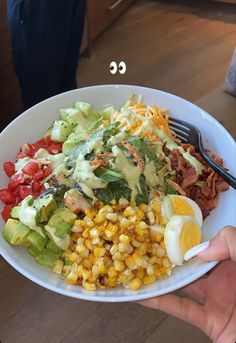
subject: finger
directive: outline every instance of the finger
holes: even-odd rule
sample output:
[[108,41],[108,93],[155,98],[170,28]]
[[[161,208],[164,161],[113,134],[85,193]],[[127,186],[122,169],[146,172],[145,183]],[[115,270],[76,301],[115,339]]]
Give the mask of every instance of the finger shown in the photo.
[[200,279],[195,282],[192,283],[187,286],[183,287],[181,291],[186,295],[187,295],[196,301],[202,304],[206,303],[205,302],[205,298],[206,278],[205,276],[204,278]]
[[236,228],[231,226],[226,226],[228,227],[224,227],[210,242],[209,245],[205,250],[198,254],[198,256],[202,259],[206,261],[217,261],[222,260],[231,259],[236,262]]
[[187,298],[182,298],[178,296],[171,294],[158,297],[141,301],[139,303],[145,306],[152,308],[157,309],[166,313],[188,322],[198,327],[203,330],[204,330],[206,322],[206,317],[204,309],[201,305]]

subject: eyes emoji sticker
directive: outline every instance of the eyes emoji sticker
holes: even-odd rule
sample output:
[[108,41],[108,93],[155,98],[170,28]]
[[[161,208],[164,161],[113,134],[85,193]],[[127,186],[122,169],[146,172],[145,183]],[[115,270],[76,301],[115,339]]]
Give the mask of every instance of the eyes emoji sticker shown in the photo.
[[110,64],[109,69],[110,69],[110,73],[114,75],[115,74],[118,72],[123,75],[124,74],[126,73],[126,63],[123,61],[122,61],[117,65],[118,64],[114,61],[113,60]]

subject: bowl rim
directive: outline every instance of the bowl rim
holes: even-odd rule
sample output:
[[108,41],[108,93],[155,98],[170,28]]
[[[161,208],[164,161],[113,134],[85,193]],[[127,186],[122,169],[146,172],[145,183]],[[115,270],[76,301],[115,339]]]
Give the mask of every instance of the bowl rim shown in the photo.
[[[68,290],[59,288],[48,283],[35,276],[30,275],[29,273],[8,254],[3,253],[0,251],[1,256],[16,270],[28,279],[41,286],[62,295],[78,299],[101,302],[125,302],[143,300],[169,293],[185,286],[196,280],[212,269],[218,262],[204,262],[201,266],[201,270],[192,274],[184,279],[183,281],[178,282],[177,287],[175,284],[163,289],[158,289],[142,294],[138,294],[135,290],[132,295],[112,296],[102,296],[94,295],[98,291],[89,291],[89,293],[76,292],[73,290]],[[15,125],[21,121],[22,117],[27,117],[31,111],[38,108],[44,103],[55,100],[60,97],[65,96],[70,93],[76,93],[80,91],[101,88],[115,88],[119,91],[119,88],[131,88],[139,92],[143,89],[156,92],[174,97],[179,101],[183,101],[200,112],[204,114],[211,119],[214,124],[219,127],[230,142],[232,144],[236,147],[236,143],[230,133],[225,129],[221,123],[220,123],[206,111],[197,105],[183,98],[171,93],[150,87],[128,84],[103,84],[101,85],[97,85],[78,88],[62,93],[55,95],[40,102],[23,112],[13,120],[0,132],[0,136],[5,135],[10,127]],[[81,287],[80,285],[75,287]]]

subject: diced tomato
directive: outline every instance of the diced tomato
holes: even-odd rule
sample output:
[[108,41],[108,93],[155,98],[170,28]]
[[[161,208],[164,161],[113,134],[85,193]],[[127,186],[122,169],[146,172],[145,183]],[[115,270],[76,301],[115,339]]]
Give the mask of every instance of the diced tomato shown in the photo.
[[15,190],[23,181],[23,175],[19,174],[14,174],[11,178],[9,183],[8,185],[8,189],[11,191]]
[[33,180],[36,181],[40,181],[44,179],[45,178],[44,171],[41,169],[39,169],[33,176]]
[[20,185],[19,188],[19,194],[21,199],[23,199],[29,195],[33,194],[32,193],[32,191],[31,187],[23,185]]
[[34,181],[32,184],[32,192],[34,193],[35,192],[39,192],[41,189],[41,183],[38,181]]
[[7,176],[10,177],[13,175],[14,175],[15,171],[15,164],[12,162],[5,162],[3,165],[4,170]]
[[28,163],[27,163],[22,170],[23,173],[31,176],[35,174],[39,169],[38,163],[33,161]]
[[35,192],[32,194],[34,199],[38,198],[40,196],[40,192]]
[[9,204],[14,202],[15,199],[12,193],[7,189],[1,189],[0,192],[0,198],[5,204]]
[[47,151],[51,154],[57,154],[61,152],[62,151],[62,147],[61,144],[53,143],[52,143],[47,147]]
[[6,205],[2,211],[1,213],[2,217],[5,222],[10,218],[11,211],[13,207],[13,205]]
[[52,172],[52,169],[48,166],[47,165],[44,169],[44,178],[48,177]]

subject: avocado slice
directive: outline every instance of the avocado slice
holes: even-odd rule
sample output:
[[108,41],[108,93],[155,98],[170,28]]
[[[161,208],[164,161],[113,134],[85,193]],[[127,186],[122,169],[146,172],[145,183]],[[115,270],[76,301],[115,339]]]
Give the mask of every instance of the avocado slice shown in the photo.
[[52,251],[53,253],[62,254],[63,250],[58,247],[53,241],[49,240],[46,246],[46,249]]
[[40,250],[39,250],[33,246],[30,246],[27,251],[28,251],[29,254],[34,257],[38,255],[40,252]]
[[38,212],[38,223],[47,222],[50,216],[57,206],[56,202],[53,195],[51,194],[47,194],[47,195],[39,197],[39,198],[35,200],[34,204]]
[[60,257],[61,253],[56,253],[44,248],[43,250],[38,253],[35,257],[36,260],[39,264],[49,268],[52,268],[57,259]]
[[11,217],[15,219],[19,219],[19,216],[20,206],[16,206],[12,208],[11,213]]
[[60,238],[64,238],[66,234],[70,233],[71,227],[71,225],[65,221],[62,217],[56,214],[55,214],[49,219],[48,224],[48,225],[56,229],[56,233],[55,231],[56,236]]
[[56,228],[52,227],[48,225],[45,225],[45,229],[49,237],[60,249],[65,250],[69,247],[70,243],[70,236],[69,234],[65,234],[63,238],[58,237],[56,234]]
[[68,208],[64,207],[58,207],[54,212],[54,214],[58,215],[59,217],[63,218],[64,221],[68,223],[72,226],[74,223],[74,222],[77,218],[76,214],[69,210]]
[[31,231],[27,236],[26,239],[29,243],[29,244],[35,248],[40,251],[44,248],[47,242],[47,238],[46,237],[42,237],[40,234],[35,231]]
[[40,214],[36,206],[35,207],[33,196],[29,195],[20,203],[19,216],[19,218],[20,222],[27,226],[34,231],[38,232],[38,233],[44,237],[45,237],[42,229],[37,223],[39,220],[39,214]]
[[17,220],[15,219],[8,219],[8,220],[4,226],[3,231],[3,236],[5,240],[11,244],[16,245],[24,245],[28,246],[29,244],[26,238],[27,235],[31,232],[30,228],[26,226]]
[[70,134],[73,128],[73,124],[63,120],[55,120],[53,126],[51,134],[51,139],[56,142],[64,142]]

